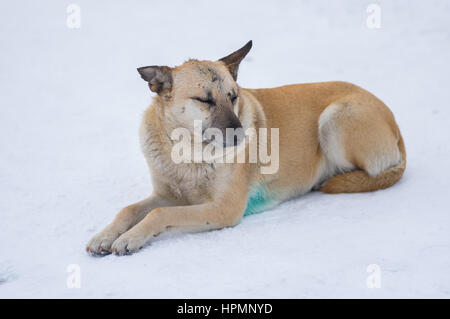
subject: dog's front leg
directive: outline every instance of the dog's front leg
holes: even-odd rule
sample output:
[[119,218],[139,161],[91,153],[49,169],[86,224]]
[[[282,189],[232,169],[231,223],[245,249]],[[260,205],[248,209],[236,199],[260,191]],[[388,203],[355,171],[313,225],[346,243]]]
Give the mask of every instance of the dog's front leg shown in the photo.
[[150,238],[169,229],[177,229],[183,231],[201,231],[217,229],[236,225],[242,218],[245,208],[245,197],[243,200],[231,202],[213,203],[215,202],[197,205],[187,206],[164,207],[156,208],[151,212],[139,223],[131,229],[122,235],[113,243],[112,248],[113,253],[121,255],[134,252],[143,247]]
[[100,253],[107,253],[111,251],[111,245],[119,236],[127,231],[142,220],[148,213],[158,207],[173,205],[171,202],[155,194],[146,199],[123,208],[116,216],[113,222],[107,226],[99,233],[91,239],[86,248],[88,252],[99,254]]

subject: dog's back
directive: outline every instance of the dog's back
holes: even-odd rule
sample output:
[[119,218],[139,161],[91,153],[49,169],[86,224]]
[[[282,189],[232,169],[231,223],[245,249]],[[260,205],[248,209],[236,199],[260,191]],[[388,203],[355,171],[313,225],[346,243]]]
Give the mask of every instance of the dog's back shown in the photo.
[[406,153],[401,135],[392,113],[383,102],[367,91],[353,84],[345,82],[322,82],[316,83],[290,85],[268,89],[251,89],[247,91],[256,98],[264,111],[267,126],[279,128],[280,169],[276,176],[266,176],[272,188],[283,190],[280,194],[292,189],[293,193],[303,193],[315,187],[330,193],[372,191],[390,186],[402,176],[406,161]]

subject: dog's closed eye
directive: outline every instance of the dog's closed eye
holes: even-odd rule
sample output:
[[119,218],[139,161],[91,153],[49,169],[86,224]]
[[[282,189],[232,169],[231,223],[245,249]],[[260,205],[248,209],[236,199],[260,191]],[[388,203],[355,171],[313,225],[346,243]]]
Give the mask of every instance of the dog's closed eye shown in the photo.
[[227,94],[230,99],[231,103],[234,105],[238,96],[234,90],[233,91]]
[[215,101],[209,98],[205,98],[195,97],[191,99],[201,102],[202,103],[204,103],[210,105],[215,105]]

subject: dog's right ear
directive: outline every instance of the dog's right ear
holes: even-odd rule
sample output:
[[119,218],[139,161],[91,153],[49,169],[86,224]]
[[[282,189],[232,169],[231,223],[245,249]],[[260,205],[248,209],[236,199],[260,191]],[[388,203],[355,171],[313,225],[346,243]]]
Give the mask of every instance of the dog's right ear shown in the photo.
[[171,90],[172,86],[172,68],[165,66],[147,66],[145,67],[141,67],[137,69],[142,78],[149,83],[149,87],[152,92],[160,93],[164,90]]

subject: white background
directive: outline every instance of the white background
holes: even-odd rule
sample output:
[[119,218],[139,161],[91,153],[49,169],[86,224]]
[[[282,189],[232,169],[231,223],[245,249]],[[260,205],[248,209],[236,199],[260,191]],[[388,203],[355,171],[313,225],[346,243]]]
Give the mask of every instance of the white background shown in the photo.
[[[21,1],[0,1],[0,297],[181,297],[271,297],[360,297],[365,298],[396,297],[450,297],[450,280],[449,139],[450,3],[446,1],[381,1],[381,29],[369,29],[366,24],[368,1],[78,1],[81,11],[81,29],[69,29],[66,25],[68,1]],[[136,67],[155,64],[176,65],[189,58],[217,59],[239,48],[252,38],[255,46],[241,66],[238,83],[245,88],[269,87],[293,83],[338,80],[353,82],[373,92],[392,109],[404,136],[408,154],[407,169],[403,179],[392,188],[368,194],[328,195],[315,192],[288,202],[271,211],[247,217],[235,228],[196,234],[175,234],[163,236],[133,256],[94,258],[84,252],[86,242],[107,224],[122,207],[146,197],[152,190],[148,169],[140,151],[137,132],[142,114],[151,101],[151,93],[136,71]],[[81,269],[81,289],[69,289],[66,285],[68,264],[78,264]],[[381,270],[381,288],[369,289],[366,284],[369,264],[378,264]]]

